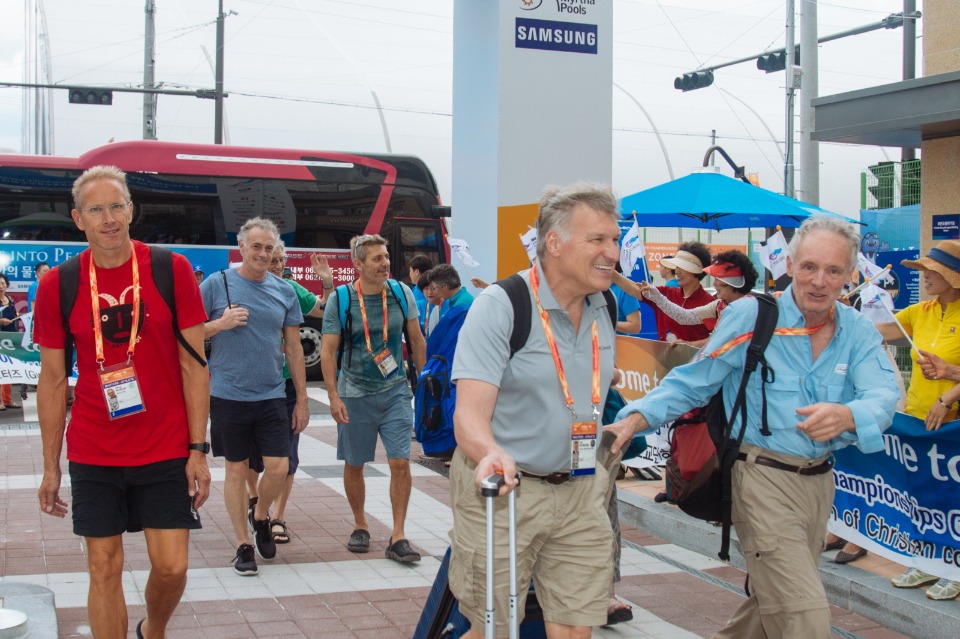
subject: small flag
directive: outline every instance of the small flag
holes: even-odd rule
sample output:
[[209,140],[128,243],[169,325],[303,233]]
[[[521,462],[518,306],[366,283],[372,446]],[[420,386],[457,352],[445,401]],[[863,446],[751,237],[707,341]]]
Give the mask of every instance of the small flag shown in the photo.
[[862,252],[858,254],[858,269],[864,278],[876,281],[881,277],[880,281],[892,283],[893,279],[889,274],[889,267],[883,268],[870,261]]
[[779,230],[768,239],[765,245],[761,245],[760,256],[761,263],[770,271],[774,279],[780,278],[787,273],[786,264],[786,260],[788,253],[788,247],[782,232]]
[[534,262],[536,258],[537,248],[537,232],[536,228],[531,228],[525,233],[519,236],[530,262]]
[[[638,260],[644,260],[646,255],[646,250],[641,237],[636,217],[635,216],[633,224],[622,239],[621,245],[620,264],[623,274],[629,278],[633,272],[636,264]],[[640,270],[645,270],[642,265]]]
[[894,303],[889,293],[875,284],[871,282],[864,287],[860,293],[861,306],[860,311],[875,323],[886,323],[894,321],[893,311]]
[[448,237],[447,240],[451,249],[463,263],[466,267],[477,267],[480,265],[471,255],[468,244],[463,240]]

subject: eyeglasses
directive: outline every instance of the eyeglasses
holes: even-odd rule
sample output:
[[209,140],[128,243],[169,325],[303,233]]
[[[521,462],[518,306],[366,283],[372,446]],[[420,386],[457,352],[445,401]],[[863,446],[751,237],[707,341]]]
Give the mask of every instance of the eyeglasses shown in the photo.
[[105,211],[109,210],[113,215],[117,215],[126,211],[131,202],[127,201],[122,203],[116,203],[106,206],[98,205],[82,209],[78,209],[81,213],[85,213],[93,217],[100,217]]
[[270,264],[273,265],[281,264],[285,263],[286,259],[287,258],[273,258],[270,260]]

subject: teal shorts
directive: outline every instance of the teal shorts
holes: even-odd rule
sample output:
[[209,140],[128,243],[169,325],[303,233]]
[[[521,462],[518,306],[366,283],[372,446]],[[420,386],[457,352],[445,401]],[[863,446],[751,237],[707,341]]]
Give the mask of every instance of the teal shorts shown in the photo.
[[351,466],[359,466],[374,461],[378,434],[389,459],[408,459],[410,455],[410,446],[413,424],[412,396],[405,381],[378,393],[354,398],[342,397],[349,419],[349,424],[338,423],[337,459],[344,461]]

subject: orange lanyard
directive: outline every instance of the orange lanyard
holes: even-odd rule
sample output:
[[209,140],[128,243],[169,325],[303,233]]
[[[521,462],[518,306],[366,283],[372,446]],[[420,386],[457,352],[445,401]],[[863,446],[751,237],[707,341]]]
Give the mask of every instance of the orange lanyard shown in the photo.
[[[100,310],[96,268],[92,254],[91,253],[89,271],[91,298],[96,354],[96,360],[102,371],[105,360],[103,346],[102,321]],[[129,331],[130,335],[127,352],[127,363],[129,364],[134,354],[140,315],[140,281],[136,249],[131,241],[132,265],[132,324]],[[118,315],[118,321],[122,321],[122,317]]]
[[[538,293],[539,283],[536,265],[530,269],[530,279],[532,291],[541,320],[545,334],[555,365],[567,406],[576,420],[577,414],[574,407],[574,400],[571,395],[559,351],[550,323],[549,315],[542,307]],[[600,354],[598,330],[596,320],[591,324],[592,344],[592,394],[593,414],[594,418],[599,417],[600,397]]]
[[[364,330],[368,353],[373,353],[370,334],[363,296],[359,279],[355,283],[355,288],[357,292]],[[386,347],[388,336],[388,313],[386,288],[387,284],[383,284],[382,292],[383,320],[383,342]]]
[[[732,339],[718,349],[709,354],[707,357],[712,358],[716,358],[743,343],[749,341],[752,337],[754,332],[750,331]],[[809,328],[791,328],[785,327],[775,329],[773,335],[800,336],[813,334],[822,328],[830,321],[829,319],[822,324]],[[833,314],[831,311],[831,320]]]

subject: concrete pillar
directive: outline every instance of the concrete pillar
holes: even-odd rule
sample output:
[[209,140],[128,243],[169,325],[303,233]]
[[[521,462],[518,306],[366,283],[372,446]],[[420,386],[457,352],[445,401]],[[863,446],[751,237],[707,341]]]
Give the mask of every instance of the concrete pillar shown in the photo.
[[454,15],[452,236],[468,240],[473,256],[480,264],[475,274],[485,279],[503,277],[526,267],[527,259],[519,238],[533,223],[544,186],[582,180],[610,183],[612,172],[612,3],[607,0],[455,0]]
[[[960,164],[960,136],[934,139],[924,139],[921,144],[922,162],[921,201],[921,254],[926,254],[935,242],[932,238],[932,219],[934,215],[953,214],[960,212],[960,181],[956,177],[957,168]],[[957,10],[956,0],[924,0],[923,5],[923,75],[928,76],[960,70],[960,14]]]

